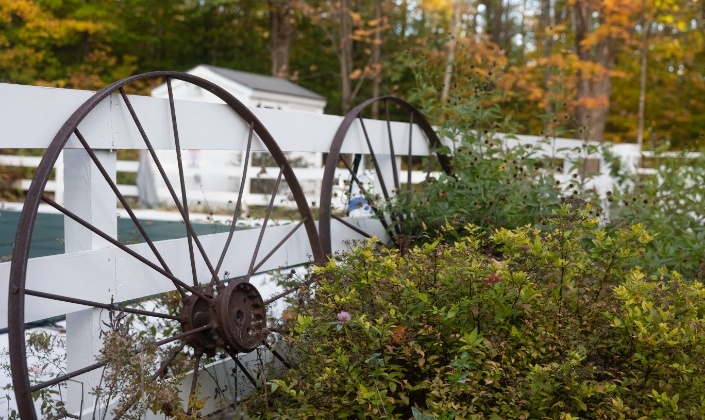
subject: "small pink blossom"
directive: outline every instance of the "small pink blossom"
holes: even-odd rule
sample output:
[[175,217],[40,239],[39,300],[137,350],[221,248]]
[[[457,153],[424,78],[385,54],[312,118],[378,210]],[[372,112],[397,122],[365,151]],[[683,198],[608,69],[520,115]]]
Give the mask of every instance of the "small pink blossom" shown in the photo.
[[337,314],[337,319],[339,323],[343,324],[348,323],[351,319],[351,314],[346,311],[342,311]]

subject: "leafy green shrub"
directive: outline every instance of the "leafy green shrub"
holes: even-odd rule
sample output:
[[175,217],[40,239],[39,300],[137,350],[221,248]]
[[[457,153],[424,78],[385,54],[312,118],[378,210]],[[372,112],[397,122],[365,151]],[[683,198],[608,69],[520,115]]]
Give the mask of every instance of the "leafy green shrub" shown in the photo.
[[290,352],[298,362],[281,378],[271,381],[271,393],[256,394],[244,403],[250,415],[272,418],[576,418],[688,418],[705,416],[705,289],[701,283],[684,283],[678,274],[664,270],[648,272],[633,264],[653,238],[639,225],[607,231],[590,212],[590,204],[578,212],[566,205],[545,219],[546,227],[540,230],[529,226],[494,231],[489,239],[471,224],[455,243],[439,239],[411,249],[402,257],[396,250],[377,250],[371,240],[318,270],[319,280],[315,295],[303,296],[294,302],[295,319],[290,323]]
[[655,174],[621,178],[615,188],[614,194],[610,199],[610,218],[613,225],[619,225],[640,222],[649,230],[658,233],[648,247],[641,265],[654,269],[662,266],[680,272],[687,280],[696,279],[705,280],[705,211],[701,203],[705,195],[705,156],[688,157],[684,152],[670,157],[662,157],[652,162],[644,161],[645,166],[655,165]]
[[[417,88],[410,94],[410,100],[419,105],[430,120],[436,124],[439,137],[454,140],[453,165],[456,177],[443,176],[401,210],[405,214],[413,214],[412,218],[406,220],[408,232],[421,232],[423,224],[430,228],[449,222],[458,227],[469,222],[489,230],[500,227],[513,228],[529,224],[536,225],[566,200],[581,206],[589,202],[594,210],[609,214],[608,224],[616,228],[641,223],[650,231],[656,233],[638,264],[652,270],[663,267],[680,272],[687,280],[705,278],[705,213],[701,204],[705,193],[705,157],[684,154],[668,158],[659,158],[651,164],[657,172],[652,176],[636,176],[630,168],[621,167],[621,162],[611,153],[609,146],[597,147],[585,143],[582,150],[574,150],[576,175],[567,182],[557,183],[554,174],[559,170],[552,159],[540,156],[533,149],[520,147],[505,150],[503,138],[526,130],[518,126],[512,112],[497,64],[491,54],[466,70],[468,77],[459,78],[446,101],[441,100],[436,86],[440,85],[443,75],[436,73],[421,59],[412,57],[410,66],[416,69]],[[591,175],[585,171],[585,151],[600,153],[610,162],[614,184],[611,197],[598,196],[592,191],[585,191],[583,187]],[[554,103],[554,115],[543,115],[545,142],[559,136],[583,138],[586,134],[584,127],[575,126],[573,130],[566,130],[571,120],[569,110],[559,103]],[[657,153],[666,152],[670,146],[666,144]]]
[[[425,230],[432,230],[432,235],[446,223],[451,223],[462,234],[462,225],[471,223],[488,231],[499,227],[510,228],[539,223],[542,218],[550,215],[567,199],[575,205],[591,202],[594,211],[601,211],[599,198],[583,191],[582,185],[588,176],[578,175],[566,182],[557,182],[554,174],[562,169],[563,164],[538,150],[550,143],[552,137],[564,134],[555,118],[547,118],[541,144],[507,148],[505,142],[521,129],[506,108],[506,93],[502,88],[501,73],[492,61],[466,69],[470,75],[451,90],[448,100],[439,100],[438,92],[432,87],[437,85],[439,75],[434,75],[416,59],[413,64],[418,70],[416,75],[418,87],[411,95],[411,99],[420,105],[429,119],[435,123],[438,136],[452,142],[452,147],[440,149],[436,152],[452,154],[453,176],[441,175],[408,203],[404,200],[399,200],[400,206],[391,211],[413,216],[405,219],[404,231],[418,237]],[[578,166],[586,160],[579,158],[586,152],[582,148],[574,152]]]
[[484,141],[478,141],[472,132],[468,137],[461,135],[453,160],[454,176],[443,175],[436,181],[432,182],[409,203],[403,202],[400,211],[407,214],[413,214],[413,218],[406,219],[405,231],[422,232],[424,224],[430,228],[443,226],[447,221],[460,229],[465,223],[472,223],[487,230],[502,227],[511,228],[535,223],[558,208],[562,200],[562,186],[556,182],[551,174],[553,169],[546,171],[546,161],[536,156],[531,148],[517,147],[510,150],[504,149],[500,140],[489,134]]

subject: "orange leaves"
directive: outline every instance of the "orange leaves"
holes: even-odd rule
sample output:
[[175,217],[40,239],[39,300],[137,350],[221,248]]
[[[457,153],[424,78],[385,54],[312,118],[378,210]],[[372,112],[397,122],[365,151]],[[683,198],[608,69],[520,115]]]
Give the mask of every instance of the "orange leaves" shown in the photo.
[[360,15],[351,11],[350,14],[353,24],[357,28],[353,31],[352,38],[353,40],[374,45],[380,43],[380,41],[375,39],[375,35],[379,32],[384,32],[390,28],[390,26],[386,17],[379,20],[377,19],[373,19],[366,21],[363,20]]
[[565,24],[559,24],[546,28],[545,34],[551,36],[559,36],[564,33],[568,30],[568,26]]
[[610,102],[608,97],[604,95],[589,97],[583,97],[576,100],[576,105],[584,108],[590,110],[599,110],[604,109],[608,107]]
[[601,64],[593,61],[583,60],[579,60],[576,67],[580,72],[581,78],[585,79],[589,79],[596,82],[601,80],[609,76],[608,69]]
[[395,327],[391,335],[392,342],[395,344],[398,344],[405,340],[407,327],[403,326],[404,325],[400,325]]
[[367,78],[372,79],[379,75],[382,69],[382,63],[372,63],[370,64],[363,67],[365,68],[358,68],[353,70],[349,75],[349,80],[358,80],[363,76]]
[[[638,22],[640,16],[641,6],[641,0],[601,0],[589,2],[589,6],[597,15],[599,25],[586,35],[582,41],[580,47],[586,50],[597,46],[601,43],[607,40],[626,40],[630,37],[634,27]],[[583,4],[587,2],[581,1]]]
[[357,13],[351,10],[348,10],[348,13],[351,18],[353,25],[357,26],[361,26],[364,25],[364,21],[359,13]]

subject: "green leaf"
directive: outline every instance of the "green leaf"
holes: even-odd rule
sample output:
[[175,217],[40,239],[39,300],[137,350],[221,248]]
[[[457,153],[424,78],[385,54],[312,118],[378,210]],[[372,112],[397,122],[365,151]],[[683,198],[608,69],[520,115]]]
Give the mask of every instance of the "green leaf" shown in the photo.
[[437,418],[436,417],[424,414],[416,407],[412,407],[412,414],[414,419],[417,420],[434,420]]
[[462,342],[471,347],[474,346],[481,344],[483,340],[483,338],[479,335],[477,327],[476,327],[469,333],[465,333],[463,337],[459,340]]

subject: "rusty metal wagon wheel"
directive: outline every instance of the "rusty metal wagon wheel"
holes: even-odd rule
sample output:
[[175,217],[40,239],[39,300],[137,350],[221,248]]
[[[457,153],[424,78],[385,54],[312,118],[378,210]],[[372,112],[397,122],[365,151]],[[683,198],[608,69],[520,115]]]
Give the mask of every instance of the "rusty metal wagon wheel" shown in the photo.
[[[269,332],[267,325],[267,307],[294,290],[285,291],[269,298],[263,297],[250,280],[254,274],[271,268],[270,257],[290,247],[303,248],[312,261],[323,261],[324,256],[312,214],[292,169],[272,137],[258,119],[241,103],[226,91],[206,80],[184,73],[161,71],[134,76],[117,82],[96,93],[75,111],[58,132],[39,165],[24,205],[13,251],[9,292],[9,335],[13,385],[21,419],[38,418],[32,394],[56,387],[89,372],[106,368],[107,361],[101,359],[39,383],[29,381],[25,324],[34,320],[33,310],[43,305],[56,304],[103,311],[110,317],[100,324],[123,324],[130,316],[169,322],[175,327],[168,334],[131,350],[133,355],[162,348],[164,354],[155,365],[148,369],[149,381],[168,380],[176,362],[186,363],[193,372],[187,402],[181,409],[188,414],[193,414],[188,402],[193,399],[199,377],[199,362],[203,357],[231,356],[239,366],[238,354],[251,352],[264,344]],[[192,202],[186,192],[180,140],[194,133],[180,133],[179,116],[189,112],[178,108],[186,102],[173,100],[172,81],[204,89],[226,103],[228,115],[244,129],[231,133],[233,140],[246,145],[237,200],[230,212],[229,228],[220,234],[198,235],[188,209]],[[64,215],[65,223],[77,224],[106,243],[112,259],[110,271],[127,260],[137,276],[135,282],[166,282],[165,288],[171,290],[173,314],[158,306],[146,307],[114,297],[118,290],[106,291],[103,300],[62,293],[60,286],[40,291],[27,281],[33,269],[33,260],[29,259],[38,211],[42,201]],[[91,145],[96,139],[90,137],[91,128],[102,123],[113,125],[115,121],[96,121],[95,111],[98,106],[120,109],[109,114],[111,119],[119,114],[143,142],[173,203],[185,230],[181,248],[174,248],[171,241],[153,241],[131,207],[131,203],[120,191]],[[107,232],[81,217],[76,209],[70,210],[55,201],[44,191],[62,150],[78,149],[90,157],[92,167],[103,175],[95,181],[105,183],[139,232],[140,244],[124,245],[115,233]],[[236,239],[244,218],[241,200],[246,179],[256,177],[247,171],[249,159],[256,148],[268,154],[278,168],[267,204],[263,206],[258,227],[249,229],[251,239],[246,243],[238,243]],[[155,115],[152,107],[145,117],[140,116],[139,98],[125,94],[137,83],[138,87],[162,79],[168,87],[168,96],[159,112],[172,136],[167,139],[151,139],[147,120]],[[280,186],[286,183],[294,202],[288,226],[272,226],[272,210]],[[154,141],[170,142],[179,186],[165,172],[164,151],[156,152]],[[97,280],[113,273],[89,266],[74,272],[82,275],[86,271]],[[67,283],[76,280],[55,272],[53,284]],[[111,414],[119,418],[130,410],[130,396],[120,410]],[[229,265],[241,264],[240,275],[228,274]],[[245,367],[241,366],[246,376],[254,380]]]
[[[321,192],[319,216],[319,231],[323,248],[329,256],[332,252],[332,223],[341,224],[349,229],[350,234],[356,233],[364,239],[378,233],[380,223],[387,237],[387,244],[398,244],[407,234],[404,230],[404,218],[408,216],[395,205],[402,204],[413,205],[414,196],[434,177],[441,173],[452,174],[450,157],[443,153],[436,153],[443,144],[422,113],[410,104],[396,97],[386,96],[365,101],[348,112],[335,135],[326,160]],[[368,151],[362,154],[346,155],[345,144],[353,139],[363,138]],[[376,102],[384,119],[378,121],[362,120]],[[374,150],[372,137],[384,138],[386,147]],[[346,177],[344,188],[335,190],[340,172]],[[364,215],[373,216],[365,218],[345,218],[349,213],[356,210]],[[427,146],[429,152],[421,158],[417,152],[419,145]],[[334,201],[341,202],[342,197],[343,208],[335,208]],[[358,136],[347,136],[353,130],[357,130]],[[378,222],[369,223],[373,219]]]

